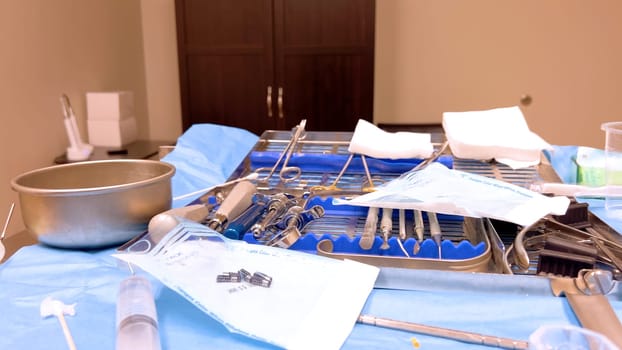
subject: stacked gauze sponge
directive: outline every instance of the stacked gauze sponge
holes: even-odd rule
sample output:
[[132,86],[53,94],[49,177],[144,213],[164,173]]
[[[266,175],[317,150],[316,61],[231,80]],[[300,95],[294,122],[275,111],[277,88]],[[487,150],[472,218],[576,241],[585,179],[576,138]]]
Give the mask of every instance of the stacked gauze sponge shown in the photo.
[[393,159],[426,158],[431,156],[433,152],[433,146],[431,142],[431,135],[427,133],[403,132],[387,132],[379,128],[373,124],[362,119],[359,119],[350,142],[348,150],[351,153],[360,154],[376,158]]
[[478,111],[456,112],[443,112],[443,128],[452,152],[455,157],[462,158],[485,160],[494,159],[515,169],[535,165],[540,162],[541,151],[545,149],[552,150],[552,146],[530,130],[522,113],[518,106]]

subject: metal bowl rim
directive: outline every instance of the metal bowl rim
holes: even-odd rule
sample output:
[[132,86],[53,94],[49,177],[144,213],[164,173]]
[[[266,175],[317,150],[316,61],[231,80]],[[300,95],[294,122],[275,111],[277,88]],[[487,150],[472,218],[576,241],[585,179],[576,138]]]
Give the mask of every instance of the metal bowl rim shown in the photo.
[[[11,187],[16,191],[20,193],[24,193],[36,195],[82,195],[95,194],[103,192],[111,192],[149,185],[171,177],[173,176],[176,170],[172,164],[165,162],[155,160],[139,159],[116,159],[114,160],[98,160],[70,163],[50,166],[29,171],[21,174],[15,177],[11,180]],[[25,186],[18,183],[21,179],[34,174],[61,168],[67,167],[88,166],[94,164],[100,164],[102,163],[128,163],[157,164],[168,168],[168,171],[160,175],[143,180],[110,186],[91,187],[71,189],[48,189]]]

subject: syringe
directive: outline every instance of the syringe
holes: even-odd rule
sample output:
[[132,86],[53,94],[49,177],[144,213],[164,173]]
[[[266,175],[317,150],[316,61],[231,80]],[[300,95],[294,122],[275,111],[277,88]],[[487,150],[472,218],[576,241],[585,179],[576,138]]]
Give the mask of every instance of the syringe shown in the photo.
[[144,277],[134,275],[127,278],[120,283],[116,312],[117,327],[116,350],[160,350],[161,346],[159,337],[157,316],[153,294],[150,282]]

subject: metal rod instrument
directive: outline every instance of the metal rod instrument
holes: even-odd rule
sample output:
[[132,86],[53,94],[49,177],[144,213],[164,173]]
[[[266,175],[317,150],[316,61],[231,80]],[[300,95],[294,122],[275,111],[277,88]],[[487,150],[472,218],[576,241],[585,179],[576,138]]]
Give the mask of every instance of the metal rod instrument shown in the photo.
[[442,250],[441,246],[442,242],[442,234],[439,222],[436,213],[431,212],[427,212],[428,219],[430,228],[430,234],[436,244],[438,248],[438,259],[442,259]]
[[413,332],[456,340],[464,342],[502,348],[509,349],[528,349],[528,342],[526,341],[487,335],[471,332],[439,327],[431,326],[409,322],[371,316],[369,315],[360,315],[357,321],[359,323]]

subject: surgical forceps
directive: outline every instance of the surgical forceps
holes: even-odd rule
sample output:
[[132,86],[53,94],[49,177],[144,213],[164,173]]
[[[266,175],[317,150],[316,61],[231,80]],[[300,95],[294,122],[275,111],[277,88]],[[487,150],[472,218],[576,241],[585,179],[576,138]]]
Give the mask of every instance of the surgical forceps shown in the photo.
[[[305,131],[306,119],[303,119],[299,124],[292,129],[292,136],[289,142],[278,158],[273,167],[269,169],[269,173],[265,177],[256,179],[259,181],[265,183],[271,178],[278,168],[281,161],[285,158],[279,172],[279,179],[285,183],[293,181],[301,177],[302,171],[299,166],[289,166],[288,164],[299,140],[304,139],[305,135]],[[257,173],[268,170],[268,168],[264,167],[255,170]]]

